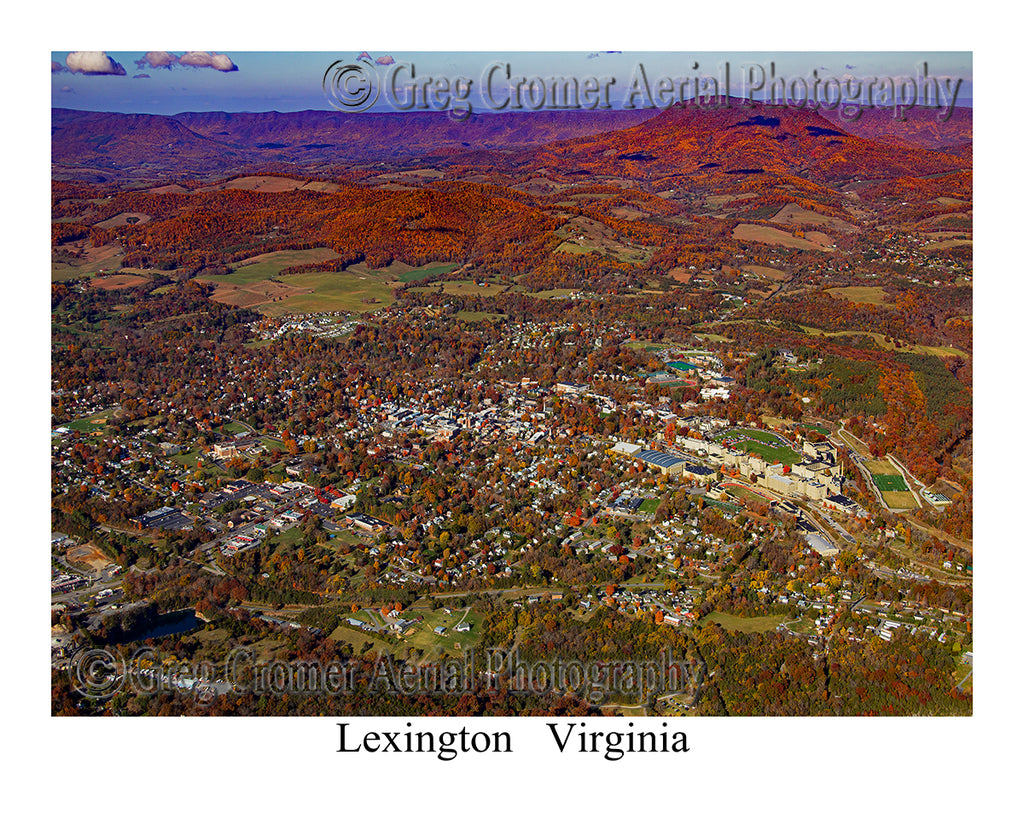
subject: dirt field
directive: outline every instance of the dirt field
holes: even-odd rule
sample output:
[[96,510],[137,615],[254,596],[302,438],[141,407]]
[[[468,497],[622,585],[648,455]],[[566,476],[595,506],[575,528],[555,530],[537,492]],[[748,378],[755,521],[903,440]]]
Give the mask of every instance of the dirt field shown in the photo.
[[101,570],[113,564],[110,560],[90,543],[87,543],[67,550],[66,557],[69,562],[86,567],[92,570]]
[[772,245],[777,245],[796,249],[832,252],[833,248],[828,247],[832,241],[828,236],[819,232],[810,232],[801,238],[781,230],[763,225],[745,224],[740,224],[733,230],[733,238],[744,241],[752,241]]
[[136,286],[149,281],[149,277],[140,275],[122,274],[116,274],[107,276],[98,276],[93,279],[92,286],[96,288],[117,290]]
[[685,268],[677,267],[670,270],[665,274],[666,276],[684,284],[689,282],[692,277],[693,273]]

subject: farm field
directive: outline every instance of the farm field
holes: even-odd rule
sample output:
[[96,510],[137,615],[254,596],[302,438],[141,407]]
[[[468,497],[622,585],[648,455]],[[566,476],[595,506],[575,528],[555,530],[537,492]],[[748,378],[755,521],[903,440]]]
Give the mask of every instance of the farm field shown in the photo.
[[483,321],[498,321],[505,318],[505,314],[479,311],[461,310],[454,314],[455,319],[472,323]]
[[320,272],[297,274],[286,277],[289,283],[297,292],[285,296],[279,301],[259,306],[260,312],[272,317],[278,317],[290,314],[329,311],[372,312],[387,306],[394,301],[391,288],[380,280],[369,276],[363,277],[344,272]]
[[742,271],[752,273],[760,277],[774,281],[785,281],[791,278],[790,274],[767,267],[759,265],[746,265],[741,268]]
[[882,287],[854,286],[849,287],[831,288],[825,291],[832,295],[840,297],[855,303],[862,304],[881,305],[885,300],[886,293]]
[[506,284],[494,284],[486,282],[479,284],[471,280],[453,280],[410,288],[408,292],[421,293],[441,292],[447,295],[461,295],[494,296],[499,295],[509,290],[510,286]]
[[290,314],[327,311],[372,312],[393,303],[393,286],[403,280],[410,281],[450,270],[454,265],[428,265],[418,269],[396,264],[382,270],[374,270],[360,264],[353,265],[342,271],[316,271],[286,275],[276,279],[283,268],[335,259],[335,252],[328,248],[315,248],[302,251],[280,251],[255,257],[228,275],[196,277],[218,285],[213,298],[229,305],[252,308],[269,316],[278,317]]
[[122,251],[120,245],[110,244],[99,247],[92,247],[87,241],[83,240],[63,246],[72,249],[81,249],[83,258],[73,260],[55,259],[51,261],[51,281],[55,282],[68,280],[74,278],[86,278],[94,276],[99,272],[119,270],[121,265]]
[[772,631],[786,618],[782,615],[770,615],[758,617],[743,617],[722,612],[715,611],[705,617],[702,623],[717,623],[727,630],[745,633],[760,633]]
[[734,239],[745,241],[750,241],[804,250],[811,250],[825,252],[833,252],[834,248],[830,247],[832,240],[827,235],[817,232],[808,232],[803,239],[778,229],[762,225],[748,224],[738,224],[732,234]]
[[853,225],[836,217],[832,217],[802,208],[794,203],[788,203],[768,221],[789,225],[802,225],[825,226],[844,233],[853,232],[857,230]]
[[879,346],[885,349],[920,354],[928,354],[941,357],[952,356],[966,357],[965,353],[953,347],[941,347],[912,344],[901,342],[899,347],[895,342],[888,342],[883,334],[875,332],[861,331],[857,330],[827,331],[804,325],[800,325],[801,329],[809,335],[842,336],[871,336]]

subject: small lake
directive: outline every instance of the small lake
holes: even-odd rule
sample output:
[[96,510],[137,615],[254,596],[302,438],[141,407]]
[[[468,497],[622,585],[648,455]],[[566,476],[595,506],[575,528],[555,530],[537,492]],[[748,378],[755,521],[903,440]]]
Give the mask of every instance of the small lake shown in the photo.
[[143,630],[130,634],[129,641],[144,641],[148,639],[169,636],[189,632],[204,624],[198,619],[192,609],[186,609],[178,611],[165,613],[159,616]]

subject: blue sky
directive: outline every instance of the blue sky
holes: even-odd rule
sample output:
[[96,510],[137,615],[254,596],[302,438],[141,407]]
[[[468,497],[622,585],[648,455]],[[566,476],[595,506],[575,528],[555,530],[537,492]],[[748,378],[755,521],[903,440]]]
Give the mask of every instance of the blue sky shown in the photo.
[[[553,76],[604,79],[615,77],[607,96],[612,108],[624,107],[641,65],[650,87],[660,78],[703,76],[722,78],[725,64],[729,65],[733,94],[760,93],[743,89],[744,79],[769,75],[774,62],[776,77],[790,83],[813,77],[860,80],[889,77],[918,77],[925,62],[929,75],[960,79],[957,104],[970,104],[973,96],[973,65],[971,52],[667,52],[661,51],[579,52],[438,52],[383,50],[360,54],[354,51],[266,52],[225,50],[220,56],[238,69],[228,71],[175,64],[172,68],[137,66],[145,51],[105,51],[124,74],[86,74],[67,71],[69,51],[51,52],[58,69],[51,74],[51,106],[86,110],[168,114],[190,111],[261,111],[332,110],[322,85],[326,70],[334,62],[357,63],[377,78],[384,88],[371,111],[392,111],[387,90],[389,72],[396,71],[396,86],[401,96],[413,66],[417,77],[445,78],[450,84],[460,77],[471,81],[467,98],[475,111],[485,111],[508,96],[504,65],[511,76],[547,78]],[[490,98],[481,96],[486,72],[497,62]],[[633,104],[644,105],[644,95],[633,95]],[[434,93],[429,106],[442,106]]]

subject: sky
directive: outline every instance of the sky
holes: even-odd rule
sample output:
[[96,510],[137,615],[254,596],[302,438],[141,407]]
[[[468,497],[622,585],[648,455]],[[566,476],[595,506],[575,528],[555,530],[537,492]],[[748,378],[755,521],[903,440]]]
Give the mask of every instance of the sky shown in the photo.
[[[590,77],[599,89],[588,99],[612,108],[657,106],[693,95],[679,80],[710,77],[724,88],[726,65],[732,95],[763,100],[773,78],[786,99],[804,99],[806,84],[818,78],[817,98],[830,101],[836,97],[865,99],[869,79],[905,79],[904,100],[919,87],[927,65],[927,77],[946,79],[944,102],[955,97],[957,105],[971,105],[973,96],[972,52],[899,52],[559,51],[385,51],[296,51],[154,52],[119,50],[100,52],[51,52],[51,106],[82,110],[171,115],[187,111],[246,111],[351,110],[392,111],[413,103],[436,111],[454,107],[479,112],[514,107],[517,99],[509,87],[522,77],[519,105],[524,111],[552,107],[552,77],[571,78],[582,84]],[[342,86],[334,85],[340,68],[356,66]],[[661,80],[669,82],[658,96],[656,86]],[[417,97],[409,96],[412,84],[417,83]],[[364,101],[361,91],[374,97]]]

